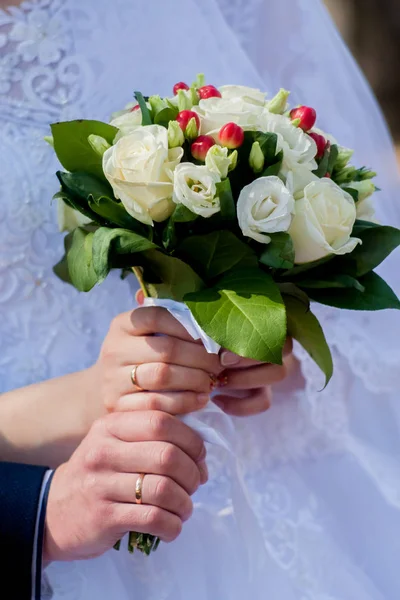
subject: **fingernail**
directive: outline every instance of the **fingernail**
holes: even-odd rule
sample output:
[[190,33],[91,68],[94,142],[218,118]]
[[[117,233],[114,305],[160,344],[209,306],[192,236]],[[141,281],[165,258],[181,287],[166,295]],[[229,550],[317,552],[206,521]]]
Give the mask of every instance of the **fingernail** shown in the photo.
[[220,357],[220,361],[223,367],[224,366],[232,366],[237,364],[240,362],[241,358],[237,355],[229,351],[223,351]]
[[202,463],[204,460],[207,454],[206,448],[205,445],[203,445],[202,450],[199,457],[197,462]]
[[218,384],[217,382],[218,387],[224,387],[228,385],[228,376],[224,375],[220,375],[218,378]]
[[210,379],[210,391],[213,391],[214,389],[218,384],[218,378],[212,374],[209,375]]
[[210,398],[209,394],[199,394],[197,397],[197,405],[200,407],[205,407],[208,402]]
[[199,462],[198,466],[200,473],[200,479],[202,484],[205,484],[208,480],[208,469],[206,464],[204,461],[200,463]]

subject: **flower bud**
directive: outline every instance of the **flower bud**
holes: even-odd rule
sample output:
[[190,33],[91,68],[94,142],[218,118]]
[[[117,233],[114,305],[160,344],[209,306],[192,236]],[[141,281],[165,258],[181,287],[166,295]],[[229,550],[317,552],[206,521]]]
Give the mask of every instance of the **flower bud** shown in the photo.
[[192,101],[191,92],[189,91],[184,90],[180,89],[182,90],[178,90],[177,96],[178,104],[178,110],[180,111],[189,110],[191,109],[193,105]]
[[150,95],[148,102],[154,114],[156,114],[167,107],[168,106],[166,102],[158,95],[152,95],[151,97]]
[[324,136],[314,132],[310,132],[308,135],[315,141],[317,147],[317,151],[316,158],[320,158],[324,155],[325,149],[327,145],[327,142]]
[[205,163],[207,168],[211,171],[219,175],[223,179],[227,177],[229,171],[233,170],[237,164],[238,154],[236,149],[228,155],[228,148],[220,146],[216,144],[211,147],[206,156]]
[[197,89],[205,86],[205,76],[203,73],[199,73],[198,75],[197,73],[196,79],[193,85]]
[[258,141],[254,141],[252,145],[251,151],[249,157],[249,164],[252,169],[255,173],[261,173],[264,167],[265,158]]
[[285,112],[287,104],[287,100],[290,94],[290,92],[282,88],[281,88],[277,94],[268,102],[266,106],[269,112],[276,114],[282,114]]
[[214,139],[210,136],[205,135],[201,135],[195,139],[191,146],[191,154],[196,160],[204,162],[206,158],[207,154],[211,147],[215,145]]
[[177,95],[179,90],[189,90],[189,86],[184,82],[177,82],[173,87],[173,94],[176,95]]
[[224,146],[230,149],[234,149],[239,147],[243,144],[244,138],[244,130],[235,123],[231,122],[224,125],[220,130],[218,134],[220,143]]
[[341,185],[353,181],[356,176],[357,172],[356,168],[353,166],[349,166],[344,168],[335,174],[335,182],[339,185]]
[[197,127],[200,128],[200,119],[198,115],[193,111],[188,110],[184,110],[179,112],[177,116],[176,120],[183,131],[185,130],[188,125],[189,122],[192,118],[195,119]]
[[339,170],[344,168],[348,163],[352,157],[354,153],[354,150],[339,146],[339,150],[337,160],[336,158],[335,168]]
[[290,117],[293,121],[297,121],[299,118],[299,122],[297,126],[307,132],[315,125],[316,119],[316,112],[313,108],[305,106],[300,106],[295,108],[290,111]]
[[100,156],[102,157],[104,153],[107,149],[111,147],[109,143],[102,137],[94,134],[90,134],[88,137],[88,141],[93,150]]
[[222,97],[221,93],[219,91],[215,86],[211,85],[207,85],[199,88],[198,91],[199,95],[201,99],[208,99],[214,97]]
[[182,129],[177,121],[170,121],[168,124],[168,144],[169,148],[173,148],[182,146],[184,142],[184,135]]
[[357,171],[357,174],[358,180],[362,181],[370,179],[376,177],[377,173],[369,169],[365,168],[362,168]]
[[361,202],[372,195],[376,190],[375,186],[369,178],[368,180],[351,182],[347,187],[356,190],[358,193],[358,198],[359,202]]

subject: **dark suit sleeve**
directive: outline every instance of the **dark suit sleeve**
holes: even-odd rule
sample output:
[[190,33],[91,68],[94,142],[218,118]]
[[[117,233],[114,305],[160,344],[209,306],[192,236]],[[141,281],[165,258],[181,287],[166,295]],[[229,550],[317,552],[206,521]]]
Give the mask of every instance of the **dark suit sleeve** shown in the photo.
[[0,571],[3,590],[8,589],[13,592],[13,598],[20,600],[30,600],[32,593],[32,579],[34,544],[40,497],[44,477],[48,469],[44,467],[7,463],[0,463]]

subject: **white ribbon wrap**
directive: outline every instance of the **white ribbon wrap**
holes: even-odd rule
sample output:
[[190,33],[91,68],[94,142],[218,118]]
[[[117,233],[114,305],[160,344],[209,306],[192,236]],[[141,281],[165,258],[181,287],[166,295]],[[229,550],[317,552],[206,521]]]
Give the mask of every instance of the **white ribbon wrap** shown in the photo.
[[[237,540],[232,543],[242,544],[246,549],[247,567],[249,571],[249,580],[251,581],[257,570],[261,568],[262,558],[266,552],[261,531],[250,502],[237,455],[238,441],[233,419],[211,401],[203,410],[182,417],[182,421],[198,433],[207,444],[225,449],[231,462],[230,467],[232,498],[232,505],[236,522],[244,541]],[[205,333],[195,320],[189,309],[184,304],[168,299],[161,299],[145,298],[144,307],[156,306],[165,308],[182,324],[194,340],[200,339],[208,352],[217,354],[221,347]],[[210,415],[214,416],[210,420]]]

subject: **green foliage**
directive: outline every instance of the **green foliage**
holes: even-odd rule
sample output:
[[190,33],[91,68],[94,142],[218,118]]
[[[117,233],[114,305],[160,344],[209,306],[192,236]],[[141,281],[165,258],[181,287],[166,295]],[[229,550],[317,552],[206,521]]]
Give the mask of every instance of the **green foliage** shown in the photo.
[[280,292],[276,284],[270,276],[257,268],[233,270],[228,273],[213,287],[185,296],[184,301],[199,324],[209,336],[222,346],[241,356],[276,364],[282,364],[282,350],[286,337],[286,313]]
[[54,148],[58,158],[63,167],[70,172],[74,172],[78,171],[93,175],[100,179],[105,179],[102,167],[102,157],[93,149],[88,140],[89,135],[93,134],[103,137],[111,145],[117,133],[118,129],[108,124],[97,121],[89,120],[77,120],[75,121],[61,122],[51,125],[51,129],[54,142]]
[[264,265],[277,269],[289,269],[293,267],[295,255],[293,243],[289,233],[280,233],[270,234],[271,242],[265,246],[265,249],[258,260]]
[[182,242],[178,249],[178,255],[188,262],[206,280],[213,279],[236,267],[257,266],[257,259],[255,253],[247,244],[240,240],[231,232],[227,230],[222,230],[213,232],[208,234],[188,237]]

